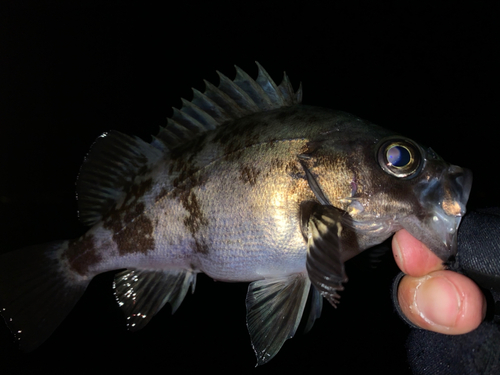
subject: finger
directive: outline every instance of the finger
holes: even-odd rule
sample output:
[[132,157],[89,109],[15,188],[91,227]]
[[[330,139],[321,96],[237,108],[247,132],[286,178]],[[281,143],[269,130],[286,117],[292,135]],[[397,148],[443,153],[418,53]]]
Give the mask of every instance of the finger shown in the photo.
[[430,272],[443,269],[444,267],[441,260],[430,250],[422,243],[409,234],[406,230],[400,230],[393,236],[392,247],[395,260],[401,270],[406,274],[412,276],[422,276],[427,274]]
[[422,277],[405,276],[400,282],[398,292],[398,299],[402,311],[411,322],[422,328],[436,332],[447,334],[463,334],[476,329],[484,318],[486,311],[486,302],[483,294],[474,282],[463,275],[450,271],[441,270]]

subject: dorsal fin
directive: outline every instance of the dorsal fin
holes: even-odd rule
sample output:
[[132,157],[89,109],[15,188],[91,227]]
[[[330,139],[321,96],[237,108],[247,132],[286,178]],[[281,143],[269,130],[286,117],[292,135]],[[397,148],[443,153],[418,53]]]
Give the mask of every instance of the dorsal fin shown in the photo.
[[131,137],[116,131],[102,134],[94,143],[81,166],[77,181],[77,191],[79,218],[85,225],[92,225],[103,218],[116,203],[127,192],[141,168],[150,169],[164,155],[158,149],[136,137]]
[[256,81],[236,65],[236,77],[232,81],[221,73],[217,72],[220,78],[220,82],[218,87],[204,80],[206,87],[204,93],[193,88],[193,99],[189,102],[183,99],[181,109],[175,109],[172,118],[168,119],[167,126],[161,128],[157,136],[153,138],[152,145],[162,150],[172,149],[206,131],[211,130],[227,122],[258,112],[290,106],[301,103],[302,97],[302,86],[295,92],[285,72],[281,84],[277,85],[261,65],[257,61],[258,75]]
[[258,62],[258,75],[256,81],[236,65],[236,77],[232,81],[218,71],[220,82],[218,88],[205,80],[206,88],[204,93],[193,88],[193,98],[190,102],[182,99],[182,107],[174,110],[172,117],[168,119],[167,124],[149,144],[136,137],[131,137],[118,132],[106,133],[97,139],[86,158],[81,168],[77,183],[77,191],[80,219],[84,224],[91,225],[102,219],[127,192],[141,168],[145,167],[149,170],[166,152],[194,138],[199,134],[216,128],[221,125],[254,113],[300,104],[302,97],[302,87],[295,92],[285,72],[281,84],[277,85]]

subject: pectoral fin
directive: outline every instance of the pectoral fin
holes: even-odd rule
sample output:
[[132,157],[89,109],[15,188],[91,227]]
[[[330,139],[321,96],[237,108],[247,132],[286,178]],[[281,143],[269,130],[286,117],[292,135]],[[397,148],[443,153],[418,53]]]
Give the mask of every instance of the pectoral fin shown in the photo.
[[[348,243],[345,239],[344,231],[349,229],[349,217],[337,209],[332,206],[326,206],[315,203],[312,203],[304,207],[303,214],[308,216],[307,222],[303,219],[302,229],[307,240],[308,248],[306,266],[308,275],[311,282],[323,297],[325,297],[334,307],[339,301],[340,296],[338,292],[344,289],[342,283],[347,282],[342,259],[342,252],[347,250]],[[311,204],[316,206],[311,208]]]
[[247,326],[250,334],[251,340],[257,359],[257,365],[261,365],[267,362],[276,355],[286,340],[293,337],[300,322],[307,299],[310,286],[309,280],[305,274],[295,274],[284,277],[273,279],[266,279],[253,282],[249,285],[246,301],[247,313]]

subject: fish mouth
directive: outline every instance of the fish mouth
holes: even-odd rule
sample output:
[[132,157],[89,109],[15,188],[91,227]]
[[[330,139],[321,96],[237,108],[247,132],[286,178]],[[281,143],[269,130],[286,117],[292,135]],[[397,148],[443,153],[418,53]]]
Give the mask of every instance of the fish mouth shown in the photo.
[[441,260],[446,261],[457,253],[457,232],[462,218],[466,211],[466,204],[468,200],[472,183],[472,171],[451,164],[440,176],[433,178],[427,178],[416,184],[414,191],[423,209],[424,214],[409,218],[402,223],[404,228],[430,248]]

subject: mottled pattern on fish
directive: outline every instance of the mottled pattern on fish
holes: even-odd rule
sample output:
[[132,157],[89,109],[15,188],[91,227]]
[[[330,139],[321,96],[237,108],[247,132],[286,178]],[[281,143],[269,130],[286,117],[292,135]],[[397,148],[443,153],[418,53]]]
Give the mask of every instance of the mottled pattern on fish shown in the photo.
[[[406,228],[444,260],[454,254],[457,227],[464,212],[470,186],[470,173],[444,162],[430,149],[344,112],[300,105],[302,90],[295,92],[286,76],[278,87],[259,64],[258,78],[254,80],[238,68],[234,82],[222,75],[218,89],[206,81],[205,93],[194,90],[193,101],[184,103],[151,143],[116,132],[105,134],[96,141],[82,167],[77,187],[81,220],[92,227],[80,238],[22,250],[4,256],[0,271],[0,299],[6,319],[25,349],[31,350],[43,342],[69,311],[95,275],[111,270],[126,269],[116,275],[114,285],[117,301],[126,314],[129,329],[141,329],[167,302],[175,312],[189,289],[194,290],[196,274],[202,272],[219,281],[251,281],[247,296],[247,323],[258,364],[266,363],[278,352],[285,340],[293,336],[301,319],[308,294],[312,294],[312,307],[306,330],[310,328],[321,312],[323,296],[335,306],[346,279],[343,263],[360,252],[385,240],[400,228]],[[38,289],[29,289],[39,277],[17,276],[11,268],[12,263],[21,263],[29,256],[48,264],[45,270],[47,281]],[[53,317],[37,317],[29,305],[34,299],[46,309],[64,299],[67,307]],[[54,290],[55,281],[64,286],[43,300],[36,290]]]

